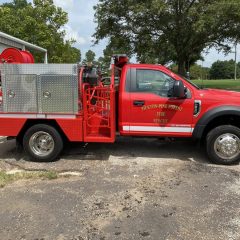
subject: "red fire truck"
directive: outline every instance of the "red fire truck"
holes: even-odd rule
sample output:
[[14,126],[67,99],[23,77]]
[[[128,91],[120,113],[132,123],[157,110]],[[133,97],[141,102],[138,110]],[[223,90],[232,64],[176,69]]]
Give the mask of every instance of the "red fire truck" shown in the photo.
[[114,56],[111,68],[112,73],[110,83],[105,82],[106,78],[102,78],[97,69],[91,66],[80,66],[76,64],[35,64],[33,59],[28,52],[21,51],[14,49],[8,49],[1,56],[2,62],[0,66],[2,87],[1,91],[2,97],[0,107],[0,136],[15,137],[23,147],[25,151],[35,161],[54,161],[61,153],[65,140],[73,142],[103,142],[114,143],[117,133],[123,136],[181,138],[191,138],[199,141],[205,145],[207,154],[212,162],[220,164],[231,164],[239,162],[240,158],[240,93],[229,91],[206,89],[201,89],[185,79],[175,74],[164,66],[143,64],[129,64],[126,56],[122,55]]

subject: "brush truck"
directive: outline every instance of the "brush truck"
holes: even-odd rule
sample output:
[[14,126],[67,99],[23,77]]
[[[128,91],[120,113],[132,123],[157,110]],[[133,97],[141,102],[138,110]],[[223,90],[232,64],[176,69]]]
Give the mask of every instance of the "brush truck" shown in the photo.
[[115,142],[116,135],[138,137],[177,138],[189,138],[204,143],[208,157],[213,162],[219,164],[229,164],[238,163],[240,159],[240,93],[231,91],[208,89],[201,89],[189,81],[172,72],[167,68],[161,65],[139,64],[130,64],[126,55],[115,55],[112,62],[110,82],[103,78],[97,68],[90,66],[81,66],[77,64],[35,64],[32,55],[28,52],[15,49],[7,49],[1,55],[1,62],[0,66],[1,78],[0,105],[0,135],[16,138],[17,142],[22,145],[26,153],[35,161],[52,161],[58,158],[64,148],[64,141],[89,143],[94,142],[111,143]]

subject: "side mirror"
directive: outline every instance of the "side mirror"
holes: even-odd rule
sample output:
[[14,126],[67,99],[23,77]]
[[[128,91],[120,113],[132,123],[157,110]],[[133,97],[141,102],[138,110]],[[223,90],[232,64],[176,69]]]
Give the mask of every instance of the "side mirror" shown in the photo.
[[186,97],[185,88],[183,83],[180,79],[179,81],[175,81],[174,83],[173,90],[173,98],[184,98]]

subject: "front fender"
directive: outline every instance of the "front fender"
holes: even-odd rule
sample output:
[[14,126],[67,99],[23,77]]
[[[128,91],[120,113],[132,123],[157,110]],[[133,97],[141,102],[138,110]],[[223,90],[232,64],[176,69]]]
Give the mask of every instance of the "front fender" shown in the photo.
[[208,125],[211,121],[218,117],[230,115],[240,116],[240,107],[236,106],[219,106],[221,107],[217,107],[208,111],[200,118],[195,127],[193,133],[193,138],[197,139],[201,139],[203,135],[204,131]]

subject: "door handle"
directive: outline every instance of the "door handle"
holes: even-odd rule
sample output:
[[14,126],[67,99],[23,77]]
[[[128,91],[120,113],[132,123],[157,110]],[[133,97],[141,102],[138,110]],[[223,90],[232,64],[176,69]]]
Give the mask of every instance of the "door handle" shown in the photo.
[[145,101],[141,100],[136,100],[134,101],[133,102],[134,107],[135,106],[139,106],[140,107],[145,105]]

